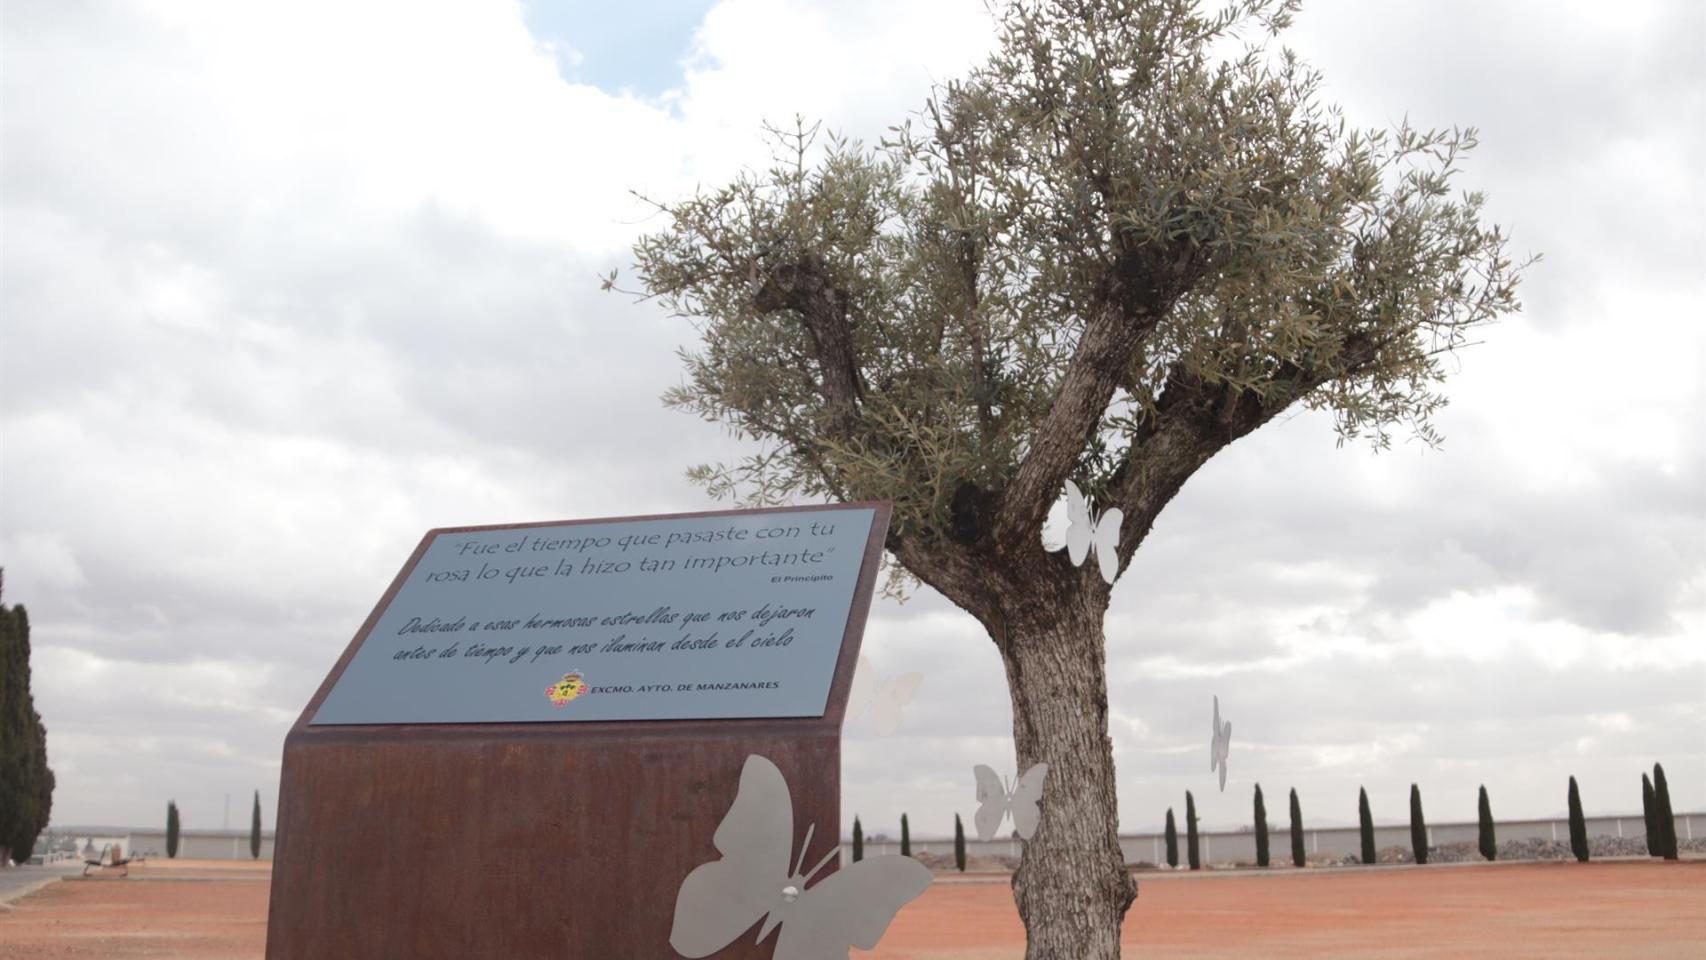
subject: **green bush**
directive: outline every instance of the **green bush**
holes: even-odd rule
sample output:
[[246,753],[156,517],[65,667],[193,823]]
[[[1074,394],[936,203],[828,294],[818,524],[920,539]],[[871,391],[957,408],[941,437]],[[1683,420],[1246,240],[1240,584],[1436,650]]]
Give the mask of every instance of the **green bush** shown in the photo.
[[956,813],[954,829],[954,857],[957,870],[963,873],[966,869],[966,844],[961,817]]
[[861,824],[859,818],[855,816],[852,833],[852,860],[856,863],[862,860],[863,856],[864,838]]
[[901,837],[900,841],[901,847],[901,855],[911,857],[911,849],[908,816],[903,812],[900,823]]

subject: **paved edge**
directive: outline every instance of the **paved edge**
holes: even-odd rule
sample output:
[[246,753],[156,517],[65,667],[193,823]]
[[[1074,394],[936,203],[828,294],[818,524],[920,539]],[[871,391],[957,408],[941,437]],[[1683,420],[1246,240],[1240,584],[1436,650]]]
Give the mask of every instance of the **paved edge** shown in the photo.
[[42,878],[32,883],[7,891],[0,891],[0,909],[12,909],[12,903],[41,889],[63,879],[68,874],[60,874]]

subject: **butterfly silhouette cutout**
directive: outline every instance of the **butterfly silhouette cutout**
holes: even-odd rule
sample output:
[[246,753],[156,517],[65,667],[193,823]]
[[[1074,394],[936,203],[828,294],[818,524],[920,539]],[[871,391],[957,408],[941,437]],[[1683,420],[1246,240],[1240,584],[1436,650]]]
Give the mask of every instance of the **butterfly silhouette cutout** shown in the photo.
[[1211,745],[1211,772],[1218,769],[1220,791],[1224,791],[1227,775],[1227,761],[1231,732],[1231,722],[1221,720],[1217,695],[1214,700],[1213,734]]
[[1064,482],[1067,498],[1068,527],[1062,544],[1044,545],[1052,552],[1064,546],[1072,563],[1079,567],[1091,552],[1095,554],[1102,577],[1109,584],[1114,583],[1119,571],[1118,544],[1124,513],[1118,508],[1109,508],[1098,516],[1093,511],[1092,505],[1073,481],[1069,479]]
[[910,672],[887,678],[880,682],[866,657],[861,654],[853,679],[849,697],[846,719],[850,722],[869,712],[873,731],[879,736],[887,736],[895,732],[902,722],[904,709],[914,696],[922,681],[923,673]]
[[980,840],[987,841],[993,838],[1003,819],[1010,814],[1016,831],[1022,839],[1030,840],[1040,820],[1039,801],[1049,766],[1045,763],[1039,763],[1030,768],[1010,786],[988,765],[976,765],[973,770],[977,785],[977,800],[980,805],[974,816],[974,823]]
[[903,856],[875,856],[847,866],[808,887],[812,880],[840,851],[836,844],[809,870],[801,870],[816,824],[809,825],[798,859],[791,857],[794,825],[790,791],[779,769],[765,757],[751,754],[745,761],[735,799],[712,838],[721,858],[696,867],[683,881],[677,896],[669,944],[683,957],[703,958],[722,949],[762,920],[757,942],[761,943],[780,927],[772,960],[848,960],[850,948],[873,949],[899,910],[929,887],[933,875],[919,861]]

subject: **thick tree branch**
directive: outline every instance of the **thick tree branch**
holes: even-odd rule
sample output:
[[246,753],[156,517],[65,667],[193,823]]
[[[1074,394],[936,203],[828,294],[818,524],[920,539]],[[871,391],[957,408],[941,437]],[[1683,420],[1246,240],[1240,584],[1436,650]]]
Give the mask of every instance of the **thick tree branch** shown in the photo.
[[1316,388],[1334,379],[1358,376],[1377,360],[1380,344],[1363,333],[1348,337],[1331,364],[1307,368],[1291,362],[1280,363],[1264,393],[1222,382],[1210,382],[1178,365],[1171,371],[1153,414],[1136,432],[1113,479],[1113,504],[1125,512],[1119,549],[1122,569],[1148,534],[1160,512],[1196,471],[1224,447],[1262,426]]
[[827,266],[820,256],[808,252],[796,262],[776,265],[754,295],[754,306],[761,314],[790,309],[801,316],[812,338],[815,356],[821,377],[819,386],[830,413],[831,431],[838,437],[849,436],[858,417],[858,406],[861,395],[848,317],[847,294],[834,285]]
[[1099,424],[1113,396],[1129,360],[1148,327],[1130,323],[1111,305],[1088,320],[1052,405],[1033,433],[1030,448],[1002,497],[993,533],[999,543],[1017,543],[1038,529],[1063,482]]
[[1206,266],[1206,254],[1200,249],[1186,246],[1171,252],[1142,246],[1123,252],[1111,269],[1106,292],[1099,298],[1103,306],[1091,314],[1061,381],[1055,400],[1033,435],[1031,446],[1002,496],[993,536],[1001,544],[1017,544],[1035,536],[1073,466],[1100,425],[1117,388],[1129,381],[1129,369],[1136,352],[1174,303],[1197,280]]

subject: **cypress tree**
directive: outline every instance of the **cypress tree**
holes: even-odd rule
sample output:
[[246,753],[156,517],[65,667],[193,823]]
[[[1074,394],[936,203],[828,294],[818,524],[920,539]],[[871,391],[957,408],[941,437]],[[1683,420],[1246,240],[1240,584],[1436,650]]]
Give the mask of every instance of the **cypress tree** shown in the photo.
[[1378,857],[1375,846],[1374,833],[1370,808],[1365,789],[1359,787],[1359,813],[1361,848],[1361,862],[1366,865],[1377,863]]
[[1259,782],[1254,789],[1254,822],[1257,865],[1264,868],[1270,865],[1268,826],[1263,794]]
[[21,737],[23,730],[15,704],[20,700],[19,690],[22,670],[20,666],[11,613],[0,603],[0,868],[11,863],[12,837],[22,821],[24,786],[14,758],[21,752]]
[[[0,602],[0,865],[8,860],[23,864],[31,856],[35,843],[50,818],[55,778],[47,763],[46,730],[39,713],[35,710],[31,690],[30,649],[30,627],[27,612],[21,604],[8,609]],[[3,571],[0,571],[0,591],[3,591]]]
[[258,860],[259,853],[261,848],[262,818],[258,789],[254,795],[249,843],[252,858]]
[[1290,836],[1293,862],[1295,867],[1301,868],[1306,865],[1306,858],[1300,804],[1295,788],[1290,790]]
[[1178,851],[1178,839],[1174,814],[1172,808],[1168,808],[1166,816],[1165,829],[1166,859],[1170,868],[1177,868],[1179,862]]
[[1197,870],[1201,867],[1199,848],[1197,817],[1193,797],[1190,791],[1186,793],[1187,847],[1188,861],[1190,869]]
[[179,846],[180,823],[178,809],[174,801],[169,801],[167,811],[166,834],[167,855],[169,859],[176,857]]
[[1657,820],[1654,813],[1655,799],[1655,793],[1651,782],[1647,773],[1642,772],[1642,793],[1643,815],[1646,845],[1649,856],[1658,856],[1663,855],[1658,847],[1657,828]]
[[901,837],[900,841],[901,847],[901,855],[911,857],[911,849],[909,829],[909,825],[907,815],[903,812],[900,822]]
[[960,817],[956,812],[955,819],[954,846],[954,857],[957,870],[963,873],[966,869],[966,845],[962,822]]
[[1655,763],[1653,779],[1654,799],[1654,814],[1657,837],[1660,843],[1658,853],[1667,860],[1679,860],[1679,847],[1672,804],[1668,788],[1668,782],[1661,764]]
[[1418,785],[1413,783],[1410,798],[1410,826],[1412,843],[1416,864],[1426,865],[1428,856],[1428,843],[1427,832]]
[[863,857],[863,832],[859,818],[855,816],[852,835],[852,860],[856,863],[861,861]]
[[1588,862],[1590,857],[1585,822],[1576,779],[1572,775],[1569,779],[1568,795],[1569,817],[1569,833],[1571,850],[1579,862]]
[[1479,827],[1478,834],[1478,844],[1480,853],[1488,861],[1496,861],[1497,849],[1494,820],[1490,808],[1489,796],[1483,784],[1479,789],[1478,812]]

